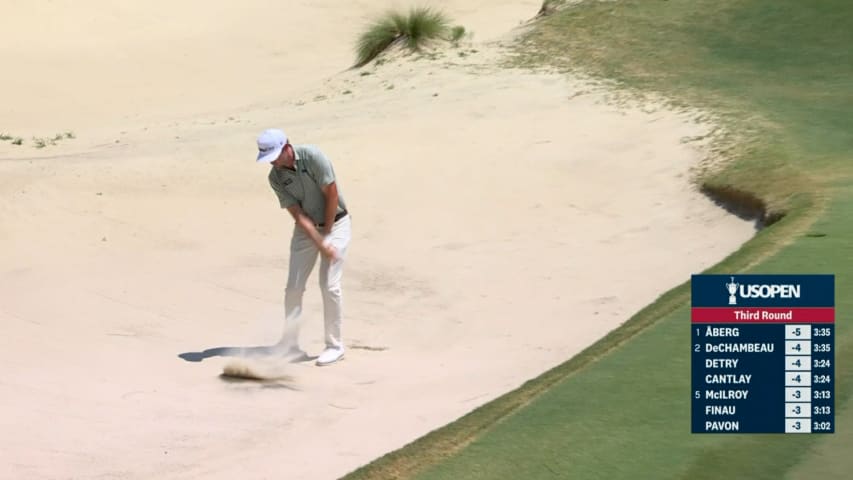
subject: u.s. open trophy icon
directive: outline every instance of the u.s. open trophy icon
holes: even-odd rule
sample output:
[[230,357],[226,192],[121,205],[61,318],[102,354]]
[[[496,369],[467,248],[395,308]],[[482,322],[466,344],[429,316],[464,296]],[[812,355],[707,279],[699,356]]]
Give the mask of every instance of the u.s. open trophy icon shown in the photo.
[[736,295],[737,289],[739,284],[735,282],[733,277],[729,277],[731,278],[731,282],[725,284],[727,289],[729,293],[729,305],[736,305]]

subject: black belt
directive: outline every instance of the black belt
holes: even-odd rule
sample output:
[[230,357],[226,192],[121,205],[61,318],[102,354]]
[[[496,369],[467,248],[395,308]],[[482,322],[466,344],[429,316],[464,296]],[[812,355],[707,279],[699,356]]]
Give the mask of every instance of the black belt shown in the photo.
[[[347,216],[348,212],[347,210],[343,210],[342,212],[337,213],[335,217],[334,218],[334,222],[336,222],[341,219]],[[319,223],[321,224],[316,224],[317,227],[324,227],[326,223]]]

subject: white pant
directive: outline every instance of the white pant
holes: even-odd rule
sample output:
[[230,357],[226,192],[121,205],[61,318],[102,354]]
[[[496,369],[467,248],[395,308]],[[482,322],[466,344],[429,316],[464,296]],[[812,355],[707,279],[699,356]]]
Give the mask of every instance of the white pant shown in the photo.
[[[323,301],[326,347],[342,347],[341,329],[342,317],[342,290],[341,285],[343,265],[347,250],[351,240],[351,220],[349,214],[335,222],[329,236],[332,244],[338,252],[338,259],[332,260],[323,256],[320,264],[319,283]],[[289,273],[285,293],[285,330],[282,342],[296,347],[301,326],[302,301],[307,281],[316,262],[319,250],[309,236],[299,226],[295,225],[290,247]]]

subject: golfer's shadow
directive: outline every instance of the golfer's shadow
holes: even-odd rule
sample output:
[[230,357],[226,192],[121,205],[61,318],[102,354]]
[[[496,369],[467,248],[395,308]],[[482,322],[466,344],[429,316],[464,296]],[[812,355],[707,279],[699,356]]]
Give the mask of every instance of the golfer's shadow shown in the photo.
[[[275,345],[269,346],[233,347],[216,347],[197,352],[186,352],[177,355],[182,359],[189,362],[200,362],[208,358],[215,357],[226,357],[251,358],[277,356],[283,356],[283,351],[279,346]],[[316,360],[316,356],[312,357],[307,355],[289,360],[292,362],[296,362]]]

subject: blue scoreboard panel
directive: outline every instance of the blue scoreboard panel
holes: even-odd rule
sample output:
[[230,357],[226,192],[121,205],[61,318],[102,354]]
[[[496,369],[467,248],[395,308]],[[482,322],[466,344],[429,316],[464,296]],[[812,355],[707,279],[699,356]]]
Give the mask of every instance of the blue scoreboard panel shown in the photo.
[[691,341],[692,363],[692,433],[834,433],[834,348],[834,275],[693,275],[692,280]]

